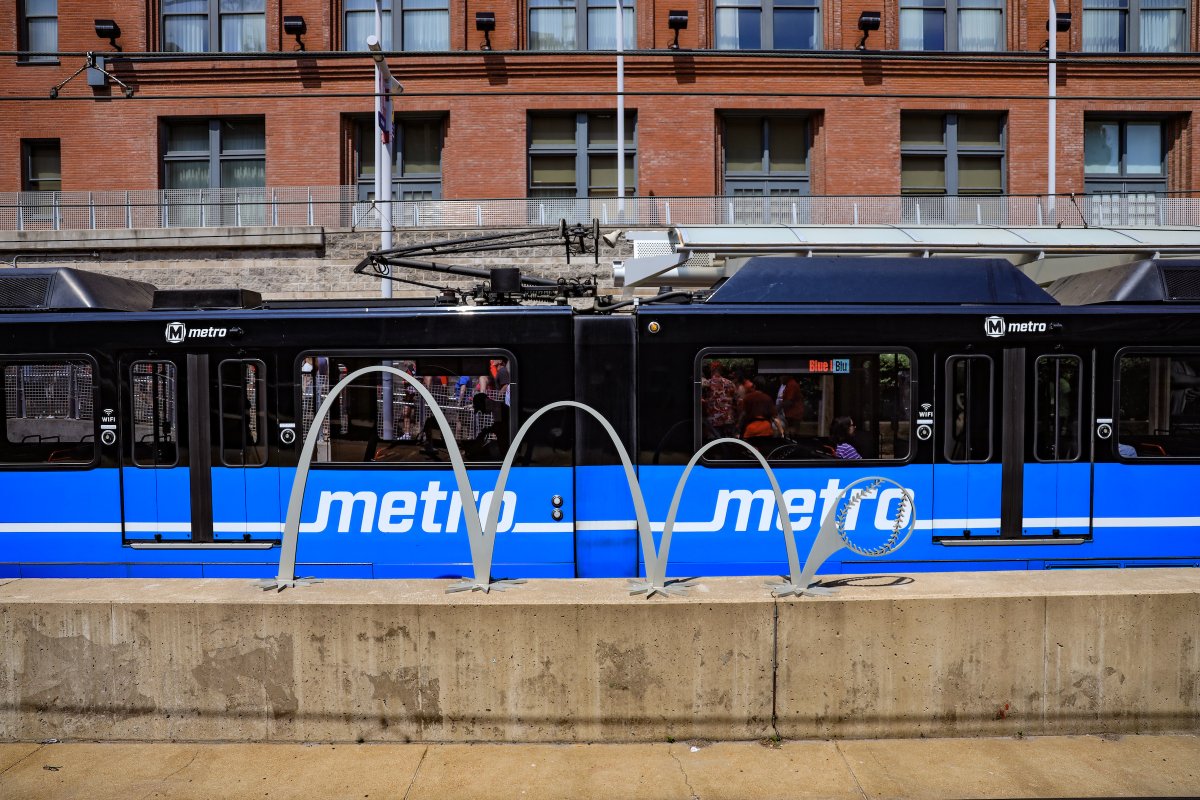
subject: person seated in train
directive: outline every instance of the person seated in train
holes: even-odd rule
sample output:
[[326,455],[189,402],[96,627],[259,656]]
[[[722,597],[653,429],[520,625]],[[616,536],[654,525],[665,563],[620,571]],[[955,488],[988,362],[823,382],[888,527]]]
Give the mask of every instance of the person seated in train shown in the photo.
[[509,406],[502,401],[493,399],[482,393],[476,393],[473,398],[472,407],[476,413],[491,415],[492,422],[480,430],[479,434],[467,445],[466,449],[469,457],[478,460],[501,460],[507,451],[509,443]]
[[765,437],[782,437],[782,431],[779,424],[773,399],[766,391],[766,380],[761,376],[756,376],[743,401],[743,412],[741,426],[742,439]]
[[835,445],[835,454],[837,458],[846,459],[861,459],[861,456],[851,441],[856,433],[856,425],[850,416],[842,416],[834,419],[831,426],[831,437]]

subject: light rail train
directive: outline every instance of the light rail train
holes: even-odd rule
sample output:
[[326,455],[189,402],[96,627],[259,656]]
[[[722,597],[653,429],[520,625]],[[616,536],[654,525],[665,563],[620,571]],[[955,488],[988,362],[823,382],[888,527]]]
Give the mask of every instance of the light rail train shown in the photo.
[[[481,305],[427,301],[266,302],[246,291],[158,291],[146,284],[70,269],[0,269],[0,576],[272,577],[293,477],[315,410],[341,378],[366,365],[390,364],[418,378],[441,405],[465,454],[480,504],[501,503],[494,577],[591,577],[643,575],[631,498],[614,445],[597,423],[570,410],[546,414],[522,443],[503,498],[490,496],[500,463],[520,423],[551,402],[576,399],[609,419],[634,460],[654,529],[660,531],[683,466],[704,443],[723,436],[742,437],[770,460],[803,553],[842,487],[864,476],[888,477],[910,490],[917,527],[906,545],[879,562],[843,552],[823,569],[835,573],[1200,565],[1200,261],[1145,261],[1062,281],[1047,292],[999,258],[753,258],[710,292],[670,294],[620,310],[512,303]],[[375,372],[345,390],[320,428],[301,518],[297,573],[329,578],[459,577],[472,569],[463,515],[442,435],[418,393]],[[671,552],[671,575],[780,574],[788,570],[779,514],[766,474],[743,448],[710,449],[687,486]],[[888,529],[888,496],[856,508],[848,524],[855,538]]]

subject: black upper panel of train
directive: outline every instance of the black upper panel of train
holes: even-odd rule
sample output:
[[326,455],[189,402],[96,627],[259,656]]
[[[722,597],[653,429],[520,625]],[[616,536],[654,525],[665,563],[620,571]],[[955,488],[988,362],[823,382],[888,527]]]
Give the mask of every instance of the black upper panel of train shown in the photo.
[[1149,259],[1104,269],[1069,276],[1054,282],[1048,290],[1062,305],[1088,305],[1122,303],[1194,303],[1200,301],[1200,259],[1155,260]]
[[708,298],[708,304],[982,305],[1018,305],[1031,304],[1054,305],[1058,302],[1007,260],[994,258],[791,257],[752,257]]
[[[1175,304],[1200,302],[1200,259],[1146,260],[1061,278],[1045,290],[1005,259],[996,258],[799,257],[765,256],[749,258],[737,272],[721,282],[705,301],[705,305],[815,305],[970,306],[1008,305],[1071,306],[1114,304]],[[236,289],[158,290],[150,284],[71,268],[0,269],[0,311],[160,311],[272,308],[393,308],[442,306],[445,302],[435,298],[287,301],[263,301],[257,293]]]

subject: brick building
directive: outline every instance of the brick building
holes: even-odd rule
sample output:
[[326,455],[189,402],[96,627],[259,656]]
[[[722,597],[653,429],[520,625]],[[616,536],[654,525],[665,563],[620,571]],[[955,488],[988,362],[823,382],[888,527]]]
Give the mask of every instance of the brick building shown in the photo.
[[[1008,0],[626,0],[627,193],[636,197],[1036,195],[1047,191],[1048,5]],[[348,187],[362,201],[373,193],[373,64],[360,38],[373,28],[372,0],[155,0],[133,5],[109,0],[11,0],[0,28],[0,191],[108,192],[268,187]],[[396,195],[412,201],[603,197],[616,193],[614,0],[386,0],[388,64],[405,89],[395,104],[399,143]],[[1200,126],[1200,7],[1192,0],[1060,0],[1073,24],[1057,36],[1057,191],[1062,192],[1188,193],[1200,186],[1200,159],[1192,154]],[[80,74],[51,97],[51,89],[84,65],[86,50],[106,56],[107,86],[92,86]],[[859,50],[863,12],[878,12],[880,24]],[[480,11],[495,14],[488,51],[476,20]],[[113,20],[120,30],[113,43],[97,35],[97,20]],[[668,13],[688,13],[675,50]],[[170,224],[212,224],[193,208]],[[300,17],[304,34],[285,33],[284,19]],[[127,98],[114,77],[134,90]]]

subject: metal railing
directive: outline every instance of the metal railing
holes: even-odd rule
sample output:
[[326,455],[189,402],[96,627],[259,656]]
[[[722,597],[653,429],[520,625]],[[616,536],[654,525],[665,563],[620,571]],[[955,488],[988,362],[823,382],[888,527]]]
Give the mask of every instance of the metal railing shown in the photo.
[[[738,224],[829,225],[996,225],[1000,226],[1091,225],[1114,227],[1200,226],[1200,197],[1157,194],[1057,196],[1053,212],[1046,196],[743,196],[594,198],[554,198],[392,201],[391,209],[395,229],[437,227],[494,228],[557,224],[560,219],[583,224],[597,218],[603,225],[648,226]],[[379,208],[359,199],[357,186],[320,187],[0,193],[0,231],[158,229],[182,227],[309,226],[373,229],[379,228]]]

